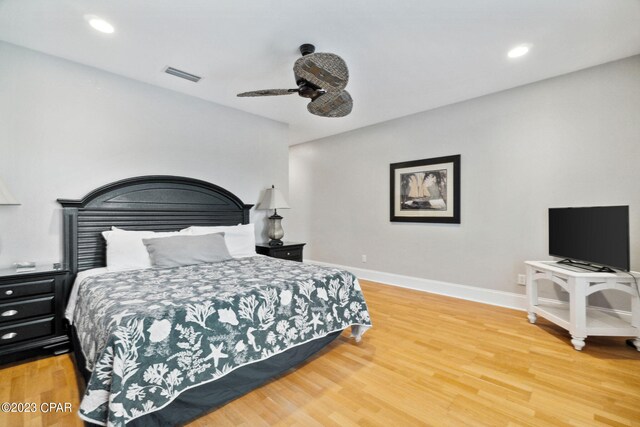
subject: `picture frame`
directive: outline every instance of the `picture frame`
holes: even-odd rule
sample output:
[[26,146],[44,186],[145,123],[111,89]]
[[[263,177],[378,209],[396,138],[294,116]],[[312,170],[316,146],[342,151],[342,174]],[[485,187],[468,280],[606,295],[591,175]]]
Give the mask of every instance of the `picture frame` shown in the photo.
[[416,222],[460,224],[460,186],[461,155],[448,156],[402,162],[390,164],[390,222]]

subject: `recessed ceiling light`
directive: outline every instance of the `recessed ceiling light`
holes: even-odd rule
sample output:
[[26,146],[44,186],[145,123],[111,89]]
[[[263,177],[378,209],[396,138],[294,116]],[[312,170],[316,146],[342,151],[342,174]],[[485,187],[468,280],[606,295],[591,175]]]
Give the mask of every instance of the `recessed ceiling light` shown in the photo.
[[91,26],[96,30],[105,33],[109,34],[114,32],[114,27],[110,23],[103,19],[99,17],[92,15],[85,15],[85,18]]
[[511,49],[508,53],[508,57],[511,58],[515,58],[520,57],[527,54],[528,53],[530,49],[530,45],[521,45]]

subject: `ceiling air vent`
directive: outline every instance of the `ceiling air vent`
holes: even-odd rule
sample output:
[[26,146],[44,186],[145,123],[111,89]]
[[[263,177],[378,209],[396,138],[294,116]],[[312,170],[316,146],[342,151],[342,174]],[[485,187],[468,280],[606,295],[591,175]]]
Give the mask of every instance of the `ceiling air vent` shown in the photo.
[[197,83],[201,78],[201,77],[170,67],[167,67],[165,71],[168,75],[169,74]]

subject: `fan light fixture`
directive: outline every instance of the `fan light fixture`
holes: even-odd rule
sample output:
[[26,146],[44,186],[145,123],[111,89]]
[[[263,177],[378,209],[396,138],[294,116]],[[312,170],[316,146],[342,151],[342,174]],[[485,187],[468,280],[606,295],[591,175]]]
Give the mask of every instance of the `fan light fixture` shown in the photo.
[[103,33],[110,34],[114,32],[115,30],[112,24],[101,18],[97,16],[93,15],[85,15],[85,18],[91,27],[98,31]]
[[510,50],[507,54],[509,58],[517,58],[525,55],[529,52],[530,48],[530,45],[520,45]]

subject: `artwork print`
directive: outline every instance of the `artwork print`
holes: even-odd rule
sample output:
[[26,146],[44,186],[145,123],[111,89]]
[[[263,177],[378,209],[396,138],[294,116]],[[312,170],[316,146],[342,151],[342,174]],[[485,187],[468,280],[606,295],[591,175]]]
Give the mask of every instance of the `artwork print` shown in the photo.
[[460,155],[418,160],[391,164],[391,221],[410,222],[427,222],[460,223]]
[[401,201],[400,210],[435,210],[446,211],[447,203],[446,199],[447,187],[447,169],[439,170],[426,170],[418,172],[400,174],[401,181],[400,190]]

